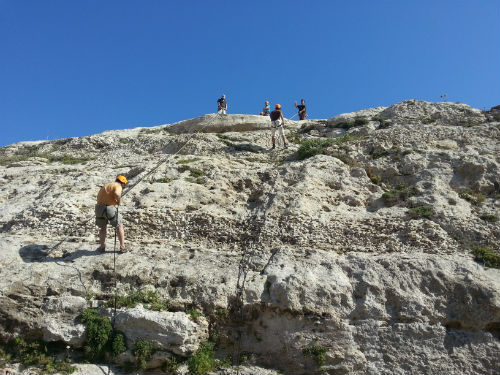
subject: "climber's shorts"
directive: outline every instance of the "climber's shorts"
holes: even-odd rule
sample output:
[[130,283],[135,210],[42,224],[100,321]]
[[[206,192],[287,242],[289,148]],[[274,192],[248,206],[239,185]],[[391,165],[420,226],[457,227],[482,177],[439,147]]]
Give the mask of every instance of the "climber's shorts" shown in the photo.
[[275,133],[278,132],[279,135],[284,136],[284,128],[282,124],[281,125],[281,120],[277,119],[279,120],[272,121],[271,132],[272,132],[272,136],[273,138],[275,137]]
[[96,225],[100,228],[104,227],[109,223],[114,227],[122,225],[122,220],[120,215],[119,215],[117,207],[113,206],[99,205],[95,205],[95,212],[96,220],[95,218]]

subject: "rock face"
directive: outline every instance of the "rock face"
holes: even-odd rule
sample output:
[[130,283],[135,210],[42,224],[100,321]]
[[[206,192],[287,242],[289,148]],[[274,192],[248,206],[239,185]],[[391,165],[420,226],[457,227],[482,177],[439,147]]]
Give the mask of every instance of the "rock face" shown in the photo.
[[270,126],[269,116],[241,115],[228,115],[208,114],[203,116],[179,122],[166,126],[165,130],[170,133],[177,134],[196,132],[211,133],[217,133],[230,131],[235,132],[247,131],[268,130]]
[[[484,112],[461,104],[412,101],[335,116],[328,120],[287,121],[287,135],[292,142],[289,148],[270,151],[269,118],[243,115],[208,115],[170,125],[105,132],[87,137],[16,144],[0,149],[0,250],[0,334],[3,339],[16,336],[64,342],[78,349],[86,341],[85,328],[77,318],[84,308],[112,298],[116,290],[128,295],[143,290],[153,291],[170,304],[170,312],[156,312],[141,306],[119,310],[114,323],[125,335],[130,350],[139,338],[156,343],[161,349],[147,367],[159,366],[167,355],[191,356],[206,339],[216,343],[218,359],[231,358],[234,365],[244,362],[240,374],[311,374],[320,371],[329,374],[498,374],[500,350],[500,271],[475,261],[471,249],[487,249],[498,255],[500,236],[498,229],[500,182],[499,176],[500,130],[497,108]],[[131,189],[125,191],[121,211],[130,252],[119,255],[97,252],[97,230],[93,222],[93,208],[98,188],[123,173],[129,178]],[[196,307],[204,315],[192,321],[185,311]],[[113,249],[112,229],[108,230],[108,251]],[[218,374],[234,374],[237,369],[218,369]],[[304,159],[307,145],[317,154]],[[181,365],[177,374],[188,372]]]
[[195,352],[198,348],[200,343],[208,339],[208,324],[205,318],[198,318],[196,322],[190,320],[188,315],[182,312],[159,312],[146,310],[142,305],[138,305],[137,307],[121,311],[115,316],[115,328],[125,334],[129,347],[133,347],[134,343],[140,339],[147,340],[158,345],[163,349],[182,356],[187,356]]

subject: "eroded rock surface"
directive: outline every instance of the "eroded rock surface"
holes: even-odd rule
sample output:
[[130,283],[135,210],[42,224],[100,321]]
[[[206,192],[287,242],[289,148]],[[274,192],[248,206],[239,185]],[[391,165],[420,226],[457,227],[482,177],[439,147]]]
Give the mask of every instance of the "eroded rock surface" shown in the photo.
[[[3,339],[15,336],[65,342],[75,348],[83,346],[86,328],[76,319],[88,304],[98,306],[119,290],[122,296],[142,290],[153,291],[170,304],[170,312],[156,312],[140,307],[119,310],[115,323],[126,336],[129,352],[135,341],[146,338],[162,347],[148,367],[160,366],[167,353],[189,356],[207,339],[217,341],[217,357],[246,365],[239,374],[310,374],[319,371],[330,374],[497,374],[500,351],[500,271],[474,261],[471,249],[478,246],[498,252],[500,122],[495,108],[484,112],[461,104],[412,101],[335,116],[330,119],[288,122],[289,149],[271,151],[267,117],[234,115],[208,115],[170,125],[105,132],[87,137],[16,144],[0,149],[0,250],[0,333]],[[93,214],[96,193],[102,184],[112,181],[117,174],[126,174],[133,188],[126,192],[120,208],[131,253],[113,254],[112,229],[108,230],[108,252],[98,254]],[[298,141],[326,140],[318,155],[301,160]],[[192,321],[185,312],[195,307],[204,314]],[[217,370],[219,374],[235,374],[232,368]],[[177,374],[188,372],[181,365]]]

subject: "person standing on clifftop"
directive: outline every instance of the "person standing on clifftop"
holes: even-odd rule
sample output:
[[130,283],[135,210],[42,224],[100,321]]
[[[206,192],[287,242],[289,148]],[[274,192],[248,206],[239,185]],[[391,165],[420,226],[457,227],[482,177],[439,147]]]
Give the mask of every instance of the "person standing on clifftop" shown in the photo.
[[269,101],[265,101],[265,106],[260,114],[262,116],[268,116],[270,114],[270,110]]
[[299,120],[305,120],[307,115],[306,113],[306,109],[305,100],[303,99],[301,99],[301,104],[299,105],[298,106],[296,100],[294,103],[295,106],[298,110]]
[[117,236],[120,243],[120,252],[126,252],[124,241],[125,239],[123,226],[121,217],[118,212],[118,207],[120,203],[123,188],[127,183],[127,178],[119,174],[114,182],[104,185],[99,191],[97,197],[97,203],[95,207],[96,225],[100,228],[99,233],[99,240],[100,244],[98,251],[104,252],[106,248],[105,242],[107,226],[108,222],[114,227],[117,232]]
[[217,100],[218,108],[218,114],[227,114],[227,102],[225,96],[225,94],[223,94],[222,97]]
[[271,124],[272,134],[272,149],[275,149],[275,134],[277,130],[279,134],[282,138],[284,146],[284,148],[288,148],[287,144],[286,139],[284,132],[284,120],[281,109],[281,105],[280,104],[276,104],[275,106],[275,110],[270,113]]

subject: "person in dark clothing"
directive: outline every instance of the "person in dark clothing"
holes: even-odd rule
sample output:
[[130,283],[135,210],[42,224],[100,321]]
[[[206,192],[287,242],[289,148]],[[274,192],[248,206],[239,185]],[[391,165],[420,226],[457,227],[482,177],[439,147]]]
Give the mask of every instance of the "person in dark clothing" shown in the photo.
[[305,100],[303,99],[301,99],[301,104],[299,105],[298,106],[296,100],[294,103],[295,106],[298,110],[299,120],[305,120],[307,115],[306,113],[306,109]]
[[280,103],[275,105],[275,110],[270,113],[272,136],[272,149],[275,149],[275,134],[277,130],[280,136],[281,136],[283,140],[284,148],[288,148],[286,138],[284,132],[284,119],[281,111],[281,107]]
[[225,94],[223,94],[222,97],[217,100],[218,108],[218,113],[221,114],[227,114],[227,102],[225,98]]

